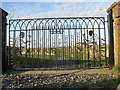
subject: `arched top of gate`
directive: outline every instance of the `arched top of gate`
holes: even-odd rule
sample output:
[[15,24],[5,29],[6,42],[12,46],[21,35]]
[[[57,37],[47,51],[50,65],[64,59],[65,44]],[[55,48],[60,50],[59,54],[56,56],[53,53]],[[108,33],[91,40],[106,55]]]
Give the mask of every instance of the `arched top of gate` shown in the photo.
[[14,29],[12,30],[22,30],[20,29],[24,30],[28,28],[29,27],[33,29],[41,29],[39,30],[44,29],[42,30],[47,29],[64,29],[62,28],[67,29],[76,29],[74,28],[79,29],[81,27],[86,26],[88,27],[91,26],[99,25],[97,26],[102,25],[100,26],[104,25],[105,21],[104,17],[74,17],[76,18],[72,17],[70,18],[48,18],[32,19],[17,19],[11,20],[9,21],[10,29],[10,30]]

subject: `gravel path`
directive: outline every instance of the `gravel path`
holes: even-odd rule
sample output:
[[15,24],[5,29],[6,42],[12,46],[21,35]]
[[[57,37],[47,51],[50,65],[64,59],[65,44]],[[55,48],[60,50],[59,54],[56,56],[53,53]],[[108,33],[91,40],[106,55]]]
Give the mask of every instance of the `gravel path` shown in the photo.
[[3,77],[3,88],[44,88],[42,87],[47,88],[73,88],[77,87],[86,83],[96,83],[97,80],[101,80],[106,79],[113,78],[116,77],[112,74],[82,74],[78,75],[74,74],[34,74],[36,75],[32,74],[34,75],[30,74],[32,75],[25,74],[27,75],[11,74],[5,74],[1,77]]

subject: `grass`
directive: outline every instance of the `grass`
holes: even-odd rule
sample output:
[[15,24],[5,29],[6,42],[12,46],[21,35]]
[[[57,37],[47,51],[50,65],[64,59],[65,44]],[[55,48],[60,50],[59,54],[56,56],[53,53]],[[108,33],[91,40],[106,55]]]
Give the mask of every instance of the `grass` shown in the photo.
[[[86,51],[87,51],[87,50],[83,52],[82,50],[81,52],[77,50],[71,49],[71,52],[68,48],[67,50],[65,49],[56,49],[58,48],[52,50],[56,52],[55,55],[51,55],[50,56],[50,51],[45,49],[45,50],[42,51],[43,54],[42,55],[38,54],[37,54],[34,52],[29,53],[31,52],[27,52],[27,54],[22,55],[18,54],[18,56],[20,56],[27,57],[25,56],[29,57],[33,58],[31,57],[35,58],[46,59],[58,59],[56,58],[60,57],[61,54],[64,58],[64,60],[89,60],[87,59],[91,60],[95,60],[93,59],[99,60],[99,58],[104,59],[106,58],[101,56],[101,58],[99,55],[95,55],[95,58],[90,56]],[[45,52],[48,53],[49,53],[49,55],[46,55]]]
[[107,78],[103,80],[94,80],[93,83],[87,83],[76,88],[112,88],[116,89],[118,85],[120,82],[120,78],[113,79],[111,78]]
[[120,66],[113,66],[112,70],[113,68],[113,72],[118,73],[120,73]]
[[[81,68],[83,66],[87,67],[90,66],[95,67],[99,67],[100,66],[100,62],[99,61],[89,60],[90,61],[86,60],[72,60],[74,59],[70,60],[56,60],[50,59],[40,58],[28,57],[21,56],[17,57],[15,61],[17,62],[15,63],[20,62],[17,66],[20,66],[22,68],[29,68],[34,67],[38,68],[53,67],[57,65],[58,66],[74,65],[78,65],[79,66],[80,64]],[[104,65],[105,62],[101,63]],[[105,61],[104,59],[103,61]]]
[[[38,54],[38,56],[35,52],[35,50],[31,50],[34,52],[27,52],[27,54],[22,55],[18,54],[18,56],[16,60],[16,62],[21,61],[19,62],[24,63],[28,65],[37,65],[39,66],[44,64],[45,65],[55,63],[55,60],[66,60],[63,62],[67,63],[65,62],[67,61],[73,64],[78,65],[93,66],[97,67],[100,66],[100,58],[97,54],[95,58],[90,56],[91,55],[88,55],[87,51],[86,53],[87,49],[85,48],[83,48],[83,51],[80,51],[74,48],[71,49],[67,48],[52,48],[52,51],[49,50],[51,49],[49,48],[44,48],[42,51],[43,54],[42,55]],[[106,61],[105,62],[105,57],[101,57],[102,65],[105,65]],[[50,55],[50,53],[51,52],[53,52],[54,50],[55,54],[56,55]],[[48,53],[49,53],[49,55],[46,55],[45,52]],[[38,50],[36,51],[40,51],[42,50]],[[58,63],[59,65],[59,62]]]

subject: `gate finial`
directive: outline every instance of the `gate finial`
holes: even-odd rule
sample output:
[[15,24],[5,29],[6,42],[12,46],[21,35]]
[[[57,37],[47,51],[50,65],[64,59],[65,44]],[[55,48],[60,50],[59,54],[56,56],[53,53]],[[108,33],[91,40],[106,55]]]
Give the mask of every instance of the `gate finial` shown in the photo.
[[100,8],[99,10],[99,14],[103,16],[105,16],[105,13],[102,12],[106,12],[106,9],[104,9]]
[[14,11],[10,11],[9,14],[11,15],[10,18],[11,19],[14,15]]

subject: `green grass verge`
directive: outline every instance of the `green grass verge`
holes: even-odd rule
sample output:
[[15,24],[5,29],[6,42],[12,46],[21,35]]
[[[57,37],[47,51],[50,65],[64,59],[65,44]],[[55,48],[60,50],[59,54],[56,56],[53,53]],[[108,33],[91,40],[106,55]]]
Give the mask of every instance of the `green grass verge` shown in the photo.
[[114,79],[110,78],[112,79],[106,79],[97,81],[96,79],[95,81],[91,83],[87,83],[76,88],[117,88],[117,87],[120,82],[120,78]]

